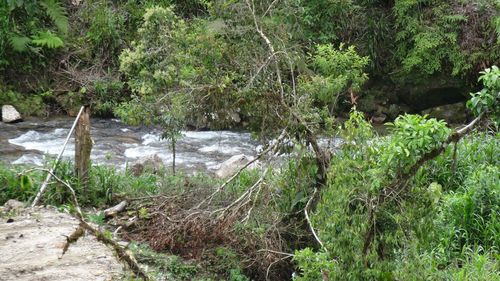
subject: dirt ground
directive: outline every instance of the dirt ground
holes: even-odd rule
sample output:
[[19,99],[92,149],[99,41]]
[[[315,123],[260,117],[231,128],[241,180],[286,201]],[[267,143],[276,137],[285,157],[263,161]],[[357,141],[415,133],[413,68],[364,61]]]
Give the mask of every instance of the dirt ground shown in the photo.
[[[18,281],[31,280],[37,281],[48,280],[52,281],[59,280],[115,280],[123,276],[123,267],[114,256],[111,250],[99,242],[92,236],[88,234],[79,239],[77,243],[71,245],[65,255],[60,258],[66,237],[70,235],[78,226],[78,221],[69,215],[52,209],[43,208],[25,209],[13,217],[0,216],[0,281],[14,280]],[[9,217],[15,221],[8,222]]]

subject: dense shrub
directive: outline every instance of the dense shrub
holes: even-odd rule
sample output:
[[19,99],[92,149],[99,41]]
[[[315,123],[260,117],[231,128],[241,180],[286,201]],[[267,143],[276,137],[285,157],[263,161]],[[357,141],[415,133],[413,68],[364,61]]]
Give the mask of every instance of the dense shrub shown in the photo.
[[[349,140],[332,159],[328,184],[322,192],[316,210],[312,215],[312,222],[325,246],[325,252],[300,252],[296,260],[304,274],[296,280],[318,280],[317,276],[306,279],[312,267],[322,269],[336,280],[396,279],[426,276],[431,279],[440,279],[452,276],[465,281],[472,271],[478,274],[477,280],[486,280],[495,275],[499,265],[494,262],[494,257],[498,251],[499,182],[498,158],[500,138],[498,134],[478,134],[467,137],[458,144],[455,153],[452,145],[439,157],[423,166],[412,180],[403,185],[397,185],[391,189],[399,173],[414,164],[417,159],[434,148],[445,140],[450,131],[443,122],[419,116],[402,116],[395,121],[386,137],[370,137],[370,126],[354,113],[346,125],[350,130],[344,130],[344,138]],[[381,197],[388,192],[393,197]],[[325,263],[325,255],[329,256],[329,263]]]

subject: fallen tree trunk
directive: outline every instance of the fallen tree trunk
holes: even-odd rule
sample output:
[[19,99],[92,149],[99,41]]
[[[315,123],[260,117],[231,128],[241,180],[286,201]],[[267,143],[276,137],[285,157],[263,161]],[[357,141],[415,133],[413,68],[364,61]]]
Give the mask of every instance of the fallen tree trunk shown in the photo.
[[119,213],[123,211],[124,211],[128,204],[129,203],[125,200],[118,204],[103,211],[104,216],[107,218],[115,216]]

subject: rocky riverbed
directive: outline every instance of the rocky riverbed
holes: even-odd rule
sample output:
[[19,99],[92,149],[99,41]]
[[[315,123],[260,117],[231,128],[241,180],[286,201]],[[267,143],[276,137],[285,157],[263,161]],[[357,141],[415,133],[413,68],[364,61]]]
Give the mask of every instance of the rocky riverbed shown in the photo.
[[[94,144],[91,156],[93,163],[110,165],[123,169],[129,164],[142,157],[157,154],[167,166],[172,164],[172,154],[167,141],[160,139],[160,132],[157,128],[132,127],[125,124],[116,119],[91,119],[91,132]],[[48,156],[56,156],[61,148],[74,119],[67,117],[56,117],[47,119],[28,119],[23,122],[12,124],[0,123],[0,161],[7,163],[18,164],[43,165]],[[184,131],[184,136],[177,144],[176,165],[181,169],[189,171],[216,171],[222,162],[234,155],[241,154],[252,156],[256,154],[257,143],[252,140],[250,134],[246,132],[218,131]],[[74,143],[72,139],[63,156],[68,160],[74,157]]]

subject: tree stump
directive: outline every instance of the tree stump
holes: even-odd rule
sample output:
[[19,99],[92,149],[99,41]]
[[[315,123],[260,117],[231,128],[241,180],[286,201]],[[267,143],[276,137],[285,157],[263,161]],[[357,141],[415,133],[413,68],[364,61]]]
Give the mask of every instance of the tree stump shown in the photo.
[[90,162],[90,157],[92,146],[92,141],[90,131],[90,108],[86,106],[78,122],[75,133],[75,171],[83,189],[84,195],[88,189],[89,178]]

